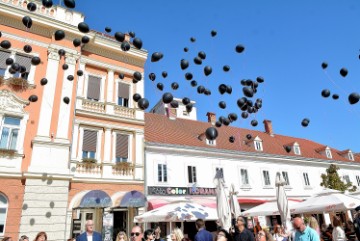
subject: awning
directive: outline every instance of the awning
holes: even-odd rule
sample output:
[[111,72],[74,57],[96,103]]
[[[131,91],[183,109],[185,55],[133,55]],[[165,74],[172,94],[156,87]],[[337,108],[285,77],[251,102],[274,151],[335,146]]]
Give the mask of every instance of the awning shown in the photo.
[[146,203],[147,200],[143,193],[138,191],[133,190],[133,191],[128,192],[116,199],[114,207],[144,207]]
[[197,204],[203,205],[203,206],[211,208],[216,208],[216,206],[217,206],[215,197],[199,197],[183,198],[179,197],[175,199],[173,198],[168,198],[160,197],[158,198],[154,196],[148,200],[148,206],[147,210],[152,210],[163,206],[174,202],[184,201],[193,202]]
[[92,190],[90,191],[84,192],[79,196],[77,198],[73,206],[73,208],[102,208],[111,207],[112,205],[112,201],[109,195],[105,192],[101,190]]

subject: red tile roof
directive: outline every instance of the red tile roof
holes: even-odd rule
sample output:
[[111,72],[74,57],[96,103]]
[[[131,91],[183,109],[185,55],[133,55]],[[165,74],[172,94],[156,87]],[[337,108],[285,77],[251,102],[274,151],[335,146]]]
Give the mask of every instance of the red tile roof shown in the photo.
[[[205,138],[200,138],[207,128],[211,126],[211,123],[177,118],[176,120],[170,120],[167,116],[158,114],[149,113],[145,113],[145,142],[167,144],[183,146],[190,146],[214,149],[219,149],[235,151],[249,152],[289,156],[308,158],[315,158],[319,159],[352,162],[360,162],[360,155],[354,155],[355,161],[351,161],[340,154],[342,152],[331,147],[332,159],[327,158],[326,155],[318,152],[319,149],[323,149],[327,146],[310,140],[275,134],[272,136],[264,132],[229,126],[223,126],[217,129],[219,134],[216,140],[216,146],[206,145]],[[295,155],[293,150],[288,154],[284,147],[291,143],[296,142],[300,145],[301,155]],[[256,151],[254,147],[253,140],[257,136],[262,140],[263,146],[263,151]],[[230,144],[229,140],[230,135],[235,137],[235,142]],[[247,133],[252,135],[252,140],[249,141],[246,137]]]

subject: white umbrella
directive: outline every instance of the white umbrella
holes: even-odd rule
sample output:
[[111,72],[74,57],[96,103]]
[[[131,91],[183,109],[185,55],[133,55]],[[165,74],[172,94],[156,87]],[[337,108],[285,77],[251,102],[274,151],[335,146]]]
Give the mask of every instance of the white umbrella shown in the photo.
[[[265,216],[280,215],[280,213],[277,204],[277,200],[274,199],[266,202],[248,210],[242,213],[242,215],[247,217],[250,216]],[[288,200],[288,204],[290,208],[290,209],[295,205],[299,203],[301,201]]]
[[355,208],[360,205],[360,198],[355,196],[349,195],[344,194],[339,191],[327,189],[320,193],[316,194],[304,201],[292,207],[291,212],[295,214],[302,213],[310,213],[314,214],[321,213],[325,213],[343,211]]
[[290,209],[289,207],[287,198],[284,187],[286,183],[284,179],[280,173],[278,172],[277,172],[275,184],[276,186],[276,190],[277,204],[278,208],[282,221],[285,230],[290,227],[290,222],[291,218],[290,213]]
[[199,218],[206,220],[217,220],[218,218],[216,209],[211,208],[198,204],[190,202],[184,201],[172,203],[147,212],[141,215],[134,217],[134,222],[142,223],[145,222],[174,222],[191,221],[195,221]]
[[231,213],[233,218],[236,218],[241,215],[241,211],[239,202],[238,201],[237,196],[238,192],[235,191],[235,187],[233,183],[231,186],[230,193],[230,207]]
[[217,213],[219,218],[220,226],[226,230],[228,230],[231,226],[231,215],[228,197],[228,194],[227,189],[225,185],[225,182],[222,175],[217,173],[215,177],[216,185],[216,193],[217,209]]

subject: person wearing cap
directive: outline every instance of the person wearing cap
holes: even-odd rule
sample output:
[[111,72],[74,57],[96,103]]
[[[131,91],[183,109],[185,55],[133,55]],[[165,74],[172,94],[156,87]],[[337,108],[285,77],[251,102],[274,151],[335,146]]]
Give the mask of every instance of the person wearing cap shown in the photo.
[[359,206],[355,208],[356,213],[357,211],[356,217],[353,222],[356,235],[357,239],[360,241],[360,206]]
[[252,232],[248,230],[245,226],[245,220],[243,217],[239,216],[236,221],[235,227],[235,233],[234,240],[237,241],[254,241],[254,236]]

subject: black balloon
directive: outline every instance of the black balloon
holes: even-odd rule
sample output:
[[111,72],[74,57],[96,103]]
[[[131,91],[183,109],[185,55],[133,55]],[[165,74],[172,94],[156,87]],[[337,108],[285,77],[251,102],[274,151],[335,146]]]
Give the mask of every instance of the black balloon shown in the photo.
[[225,109],[226,107],[226,102],[225,101],[221,101],[219,102],[219,106],[221,109]]
[[197,85],[197,81],[195,80],[193,80],[190,82],[192,87],[196,87]]
[[292,146],[285,146],[285,149],[287,153],[290,153],[292,148],[290,147]]
[[131,31],[130,30],[129,34],[131,38],[135,38],[136,35],[135,32]]
[[77,70],[77,75],[79,76],[83,76],[83,71],[81,70]]
[[216,127],[221,127],[222,125],[223,124],[219,121],[216,121],[215,124]]
[[76,38],[76,39],[73,40],[73,43],[74,47],[77,47],[81,45],[81,40]]
[[247,134],[246,137],[249,141],[250,140],[252,139],[252,135],[251,134]]
[[247,99],[244,97],[241,98],[237,100],[237,104],[239,108],[243,108],[242,107],[247,105]]
[[244,51],[245,47],[243,45],[239,44],[240,45],[237,45],[235,49],[237,53],[242,53]]
[[207,96],[211,95],[211,93],[210,89],[206,88],[204,92],[205,95]]
[[173,90],[177,90],[179,88],[179,84],[177,82],[173,82],[171,85],[171,87]]
[[88,36],[83,36],[81,40],[82,43],[85,44],[89,43],[90,39]]
[[231,122],[235,121],[239,118],[238,117],[236,113],[231,113],[228,115],[228,119],[229,118]]
[[199,57],[203,60],[207,59],[206,58],[206,53],[204,51],[200,51],[198,54],[198,58]]
[[15,61],[11,58],[7,58],[5,62],[7,66],[8,65],[12,65],[14,62]]
[[141,49],[143,44],[142,40],[139,38],[134,38],[132,44],[133,42],[133,44],[137,49]]
[[184,52],[188,52],[189,49],[186,47],[184,48]]
[[119,76],[120,79],[124,79],[125,75],[122,73],[120,73]]
[[133,95],[133,99],[136,103],[137,102],[142,98],[140,94],[136,93]]
[[72,75],[68,75],[67,78],[69,81],[73,81],[74,80],[74,76]]
[[31,102],[36,102],[38,100],[38,96],[34,95],[32,95],[27,99]]
[[43,86],[47,84],[48,82],[49,81],[45,78],[43,78],[40,80],[40,84]]
[[321,64],[321,66],[324,70],[325,69],[328,67],[328,63],[324,62]]
[[149,106],[149,101],[145,98],[140,98],[142,99],[138,100],[138,105],[141,110],[146,110]]
[[258,77],[257,77],[256,81],[259,83],[263,83],[264,82],[264,78],[260,76]]
[[20,69],[20,65],[17,63],[13,63],[11,66],[11,68],[15,70],[15,71],[19,71]]
[[29,45],[25,45],[23,48],[24,52],[28,53],[32,52],[32,47]]
[[2,40],[4,41],[1,41],[0,46],[5,49],[8,49],[12,46],[11,45],[10,41],[6,40]]
[[206,129],[205,134],[207,139],[213,141],[211,140],[215,140],[218,136],[218,132],[217,129],[213,127],[210,127]]
[[63,70],[67,70],[68,69],[68,65],[67,64],[63,64],[62,68]]
[[65,38],[65,32],[62,30],[56,30],[54,36],[56,41],[59,41]]
[[80,32],[84,33],[88,33],[90,30],[89,26],[85,22],[81,22],[78,24],[78,28]]
[[232,92],[232,87],[229,85],[227,85],[226,88],[226,92],[229,94],[233,93]]
[[185,70],[187,67],[188,69],[189,63],[187,60],[183,59],[182,58],[180,65],[182,70]]
[[324,89],[323,91],[322,89],[321,95],[325,98],[329,97],[330,95],[330,90],[326,89]]
[[11,74],[15,74],[17,71],[12,68],[9,68],[10,75]]
[[64,49],[59,49],[58,54],[61,56],[65,56],[65,52],[66,53]]
[[42,0],[42,3],[44,7],[49,8],[53,6],[53,1],[51,0]]
[[186,81],[187,80],[191,80],[193,77],[192,73],[189,72],[185,74]]
[[353,92],[355,93],[351,93],[348,98],[350,104],[355,104],[359,101],[360,97],[359,93]]
[[64,0],[64,2],[65,6],[72,9],[75,8],[76,4],[75,5],[75,0]]
[[339,99],[339,95],[338,94],[334,94],[333,93],[332,98],[335,100]]
[[229,65],[225,65],[224,67],[223,65],[223,71],[228,72],[230,70],[230,66]]
[[160,60],[161,58],[162,60],[163,54],[159,52],[154,52],[151,57],[151,62],[156,62]]
[[164,85],[162,83],[158,83],[157,86],[158,89],[162,91],[164,89]]
[[131,47],[132,46],[128,43],[130,42],[125,41],[121,43],[121,49],[124,51],[129,51]]
[[201,65],[202,63],[202,59],[201,58],[197,56],[197,57],[194,58],[194,63],[198,65]]
[[32,19],[28,16],[24,16],[22,20],[22,22],[26,28],[31,28],[32,24]]
[[250,98],[253,97],[254,93],[252,88],[248,87],[243,87],[243,93],[245,96]]
[[348,70],[346,68],[342,68],[340,71],[340,75],[343,77],[346,77],[348,73]]
[[35,56],[36,57],[32,57],[31,62],[33,65],[36,65],[40,64],[41,60],[39,57]]
[[166,104],[170,103],[173,99],[173,95],[171,93],[167,92],[163,94],[162,99],[165,104]]
[[308,118],[304,118],[301,123],[301,124],[303,127],[307,127],[309,124],[310,120]]
[[220,94],[224,94],[226,92],[227,88],[228,87],[224,84],[220,84],[218,88],[218,89],[220,93]]
[[69,104],[70,102],[70,98],[68,97],[64,97],[63,100],[65,104]]
[[236,142],[235,141],[235,137],[234,136],[230,136],[229,138],[229,142],[232,143]]
[[205,87],[201,85],[199,87],[198,85],[197,92],[200,94],[204,93],[205,89]]
[[221,116],[218,118],[219,122],[223,124],[225,119],[225,117],[223,116]]
[[133,75],[133,78],[138,81],[140,81],[142,78],[142,74],[140,72],[136,71],[135,71]]
[[247,119],[249,115],[247,112],[242,112],[241,116],[242,116],[243,119]]
[[192,111],[193,105],[194,104],[190,103],[186,105],[186,111],[189,113]]
[[217,35],[217,31],[216,30],[212,30],[211,32],[211,36],[214,37]]
[[165,78],[168,76],[168,73],[165,71],[162,72],[162,77]]
[[230,119],[229,118],[225,118],[223,121],[223,124],[226,126],[230,125]]
[[157,78],[156,77],[155,73],[150,73],[149,75],[149,79],[152,81],[153,81]]
[[109,33],[113,30],[109,27],[105,27],[105,31],[108,33]]
[[185,105],[189,104],[191,102],[189,98],[188,97],[184,97],[182,100],[182,103]]
[[125,39],[125,34],[121,32],[116,32],[114,35],[115,39],[120,42],[123,42]]
[[193,37],[191,37],[190,40],[191,42],[195,42],[197,40]]
[[204,70],[204,74],[207,76],[211,74],[212,72],[212,68],[209,66],[205,66]]
[[27,5],[27,9],[32,12],[36,10],[37,8],[36,4],[33,2],[29,2]]
[[255,127],[258,125],[258,121],[254,119],[254,120],[251,121],[251,125]]
[[245,85],[248,86],[252,86],[253,85],[253,81],[250,79],[248,79],[245,81]]
[[179,105],[178,101],[174,100],[173,101],[172,100],[170,104],[172,108],[178,108],[179,106]]

